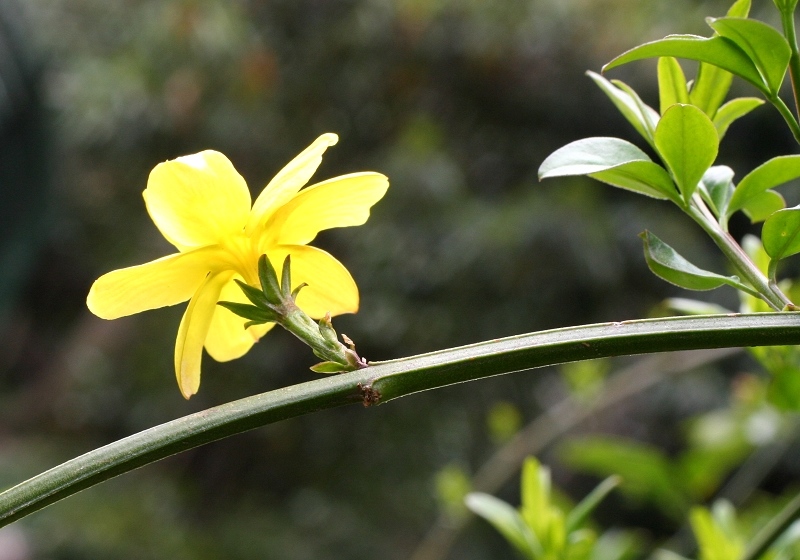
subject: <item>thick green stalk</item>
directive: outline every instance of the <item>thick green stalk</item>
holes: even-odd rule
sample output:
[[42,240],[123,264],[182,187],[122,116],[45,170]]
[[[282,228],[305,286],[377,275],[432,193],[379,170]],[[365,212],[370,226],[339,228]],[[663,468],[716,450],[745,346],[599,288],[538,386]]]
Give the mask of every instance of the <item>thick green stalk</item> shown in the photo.
[[299,384],[225,404],[151,428],[77,457],[0,493],[0,527],[79,491],[136,468],[193,447],[281,420],[337,406],[358,403],[369,406],[428,389],[537,367],[601,357],[691,349],[800,344],[800,313],[770,313],[766,314],[684,317],[629,321],[572,327],[515,336],[371,365],[363,369]]

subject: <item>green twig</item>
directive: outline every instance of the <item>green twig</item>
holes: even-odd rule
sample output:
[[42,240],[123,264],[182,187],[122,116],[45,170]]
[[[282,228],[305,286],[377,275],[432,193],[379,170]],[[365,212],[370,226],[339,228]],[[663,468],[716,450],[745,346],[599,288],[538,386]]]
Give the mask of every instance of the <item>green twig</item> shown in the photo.
[[691,349],[800,344],[800,313],[770,313],[766,314],[683,317],[629,321],[572,327],[516,336],[372,365],[366,368],[288,387],[225,404],[160,425],[99,448],[59,465],[0,494],[0,526],[6,525],[57,501],[115,476],[182,451],[277,421],[329,408],[357,403],[367,406],[384,402],[416,392],[466,381],[554,364],[603,357]]
[[792,112],[782,99],[776,95],[772,96],[769,96],[768,99],[778,110],[783,117],[790,129],[795,140],[800,144],[800,125]]
[[798,45],[793,10],[782,9],[780,12],[784,35],[788,42],[791,50],[791,55],[789,63],[789,71],[796,111],[799,118],[800,116],[800,53],[798,50]]

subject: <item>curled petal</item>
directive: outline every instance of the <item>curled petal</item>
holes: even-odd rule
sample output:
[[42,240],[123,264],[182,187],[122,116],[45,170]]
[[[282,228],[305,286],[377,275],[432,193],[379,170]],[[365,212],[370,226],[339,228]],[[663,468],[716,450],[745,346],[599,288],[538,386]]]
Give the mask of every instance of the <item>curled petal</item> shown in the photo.
[[140,265],[112,271],[98,278],[93,284],[87,297],[87,307],[96,315],[104,319],[113,319],[186,301],[192,296],[210,271],[219,271],[227,266],[225,260],[226,254],[217,247],[208,247],[185,253],[174,254]]
[[361,225],[368,219],[371,207],[384,196],[390,184],[384,175],[371,172],[365,172],[341,176],[316,184],[300,192],[275,212],[267,227],[268,245],[303,245],[309,243],[320,231],[331,228]]
[[[211,357],[220,362],[236,359],[247,353],[254,343],[273,327],[274,323],[252,326],[247,329],[243,328],[247,320],[222,307],[217,306],[209,329],[205,339],[205,348]],[[246,303],[250,303],[237,284],[231,279],[222,289],[219,300]]]
[[219,274],[209,275],[192,297],[180,323],[175,348],[175,366],[177,381],[182,394],[187,399],[197,392],[200,383],[202,351],[217,305],[221,291],[232,276],[233,272],[224,272]]
[[322,156],[328,147],[335,145],[338,141],[338,135],[331,133],[326,133],[317,138],[314,142],[284,167],[269,183],[260,194],[254,203],[246,229],[248,235],[252,235],[258,227],[263,225],[272,213],[296,194],[310,179],[321,163]]
[[208,150],[162,163],[156,166],[150,174],[147,187],[143,193],[148,212],[163,236],[180,250],[214,244],[228,236],[241,232],[247,221],[250,209],[250,194],[245,181],[225,156],[219,152]]
[[333,316],[345,313],[356,313],[359,305],[359,296],[356,284],[349,272],[339,261],[325,251],[314,247],[302,245],[277,246],[267,253],[274,266],[280,267],[287,254],[291,255],[292,289],[303,283],[309,284],[301,290],[297,298],[297,303],[300,308],[313,318],[322,318],[328,312]]

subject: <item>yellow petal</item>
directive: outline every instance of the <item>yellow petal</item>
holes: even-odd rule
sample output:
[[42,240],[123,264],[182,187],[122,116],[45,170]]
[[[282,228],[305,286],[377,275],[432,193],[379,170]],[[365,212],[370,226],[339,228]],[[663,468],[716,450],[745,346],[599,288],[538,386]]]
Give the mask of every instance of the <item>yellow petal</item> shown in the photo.
[[[273,327],[274,323],[253,326],[247,329],[244,328],[244,324],[247,320],[222,307],[217,306],[205,341],[205,348],[211,357],[220,362],[232,360],[240,357],[246,353],[258,339]],[[246,303],[251,303],[247,299],[238,285],[231,280],[222,289],[219,300]]]
[[143,194],[149,214],[165,238],[181,250],[218,243],[227,236],[241,233],[248,220],[250,208],[250,194],[245,181],[225,156],[218,152],[209,150],[183,157],[157,165],[150,174],[147,187]]
[[208,273],[226,267],[224,252],[215,246],[185,253],[171,255],[140,265],[112,271],[98,278],[92,286],[87,298],[87,305],[91,312],[104,319],[113,319],[157,308],[176,304],[187,300],[192,296]]
[[389,186],[388,179],[383,175],[371,172],[365,172],[341,176],[314,185],[302,191],[275,212],[268,224],[265,234],[267,246],[288,244],[301,245],[309,243],[320,231],[331,228],[352,226],[364,224],[369,216],[371,206],[383,197]]
[[279,246],[268,252],[268,256],[278,272],[287,254],[291,255],[292,288],[295,288],[303,282],[309,284],[301,290],[297,299],[298,306],[313,318],[323,318],[329,311],[332,316],[344,313],[354,313],[358,310],[359,302],[358,289],[351,275],[341,263],[325,251],[314,247],[299,245],[295,246]]
[[187,399],[197,392],[200,383],[202,351],[222,288],[231,278],[233,272],[224,272],[208,276],[192,297],[181,321],[177,337],[175,351],[175,366],[177,381],[182,394]]
[[262,226],[273,212],[296,194],[310,179],[321,163],[322,156],[328,147],[335,145],[338,141],[338,135],[331,133],[326,133],[317,138],[313,143],[291,161],[273,178],[256,199],[246,229],[248,235],[252,235],[258,226]]

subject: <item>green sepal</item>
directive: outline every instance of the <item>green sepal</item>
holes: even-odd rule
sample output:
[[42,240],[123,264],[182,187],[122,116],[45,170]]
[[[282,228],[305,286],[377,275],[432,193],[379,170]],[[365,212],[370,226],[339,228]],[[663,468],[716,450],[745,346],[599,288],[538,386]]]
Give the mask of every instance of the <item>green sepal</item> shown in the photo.
[[688,204],[704,174],[715,161],[718,151],[719,140],[716,129],[708,116],[699,109],[691,105],[676,104],[669,108],[662,117],[655,131],[655,144],[660,156],[668,168],[684,200]]
[[787,155],[773,158],[748,173],[738,184],[731,199],[728,210],[729,214],[746,206],[749,200],[763,192],[800,177],[800,155]]
[[615,58],[603,67],[603,72],[630,62],[650,58],[669,56],[688,59],[711,64],[738,76],[747,81],[766,94],[771,94],[755,65],[745,52],[732,41],[724,37],[716,36],[710,38],[693,35],[670,35],[662,39],[646,43],[629,50]]
[[800,252],[800,206],[779,210],[767,218],[762,229],[761,239],[765,251],[773,261],[780,260]]
[[686,79],[683,71],[678,61],[673,57],[659,57],[657,69],[659,92],[659,101],[660,113],[663,115],[668,108],[677,103],[686,104],[690,103]]
[[788,67],[791,54],[791,49],[788,43],[781,33],[765,23],[757,20],[726,17],[722,18],[707,18],[707,24],[721,36],[735,43],[752,61],[759,73],[765,86],[771,94],[776,95],[779,91]]
[[278,317],[277,314],[267,309],[244,303],[224,301],[218,301],[217,305],[227,309],[240,317],[250,320],[254,324],[259,324],[276,321]]
[[300,284],[291,292],[290,297],[295,301],[300,291],[304,288],[308,286],[308,283],[304,282]]
[[748,97],[744,98],[737,98],[730,101],[719,107],[712,120],[717,130],[718,136],[720,140],[724,137],[730,125],[756,108],[764,104],[764,100],[757,98]]
[[673,284],[686,289],[701,291],[714,289],[724,285],[730,285],[737,288],[747,290],[735,276],[728,277],[701,269],[688,261],[672,248],[650,232],[646,231],[639,235],[643,239],[645,257],[650,270],[659,277]]
[[266,255],[265,253],[259,257],[258,268],[259,279],[261,284],[263,293],[269,303],[278,305],[282,302],[276,271]]
[[327,374],[335,374],[344,372],[349,371],[349,368],[341,364],[329,361],[325,361],[314,365],[310,367],[311,371],[316,373]]
[[[293,298],[293,295],[291,287],[291,259],[290,255],[287,255],[283,263],[282,269],[280,290],[284,298]],[[298,290],[302,287],[301,285]]]
[[264,292],[238,279],[234,279],[234,280],[240,288],[244,294],[255,306],[260,308],[268,306],[270,302],[268,300]]

